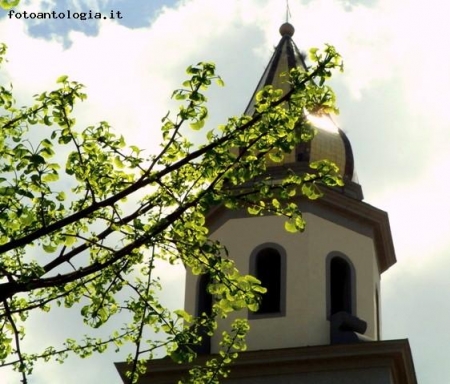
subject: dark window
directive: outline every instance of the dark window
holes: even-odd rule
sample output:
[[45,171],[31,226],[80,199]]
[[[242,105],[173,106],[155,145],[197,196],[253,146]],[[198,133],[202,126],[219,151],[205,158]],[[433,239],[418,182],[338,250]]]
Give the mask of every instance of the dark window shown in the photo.
[[375,293],[375,297],[376,313],[376,317],[377,325],[376,323],[377,335],[377,340],[381,340],[381,331],[380,316],[379,297],[378,291],[376,288]]
[[309,156],[310,148],[310,144],[309,142],[307,143],[301,143],[297,145],[296,150],[296,158],[297,162],[306,162],[310,160],[310,154]]
[[261,285],[267,289],[267,292],[262,296],[262,300],[257,314],[276,313],[281,311],[281,258],[280,254],[276,249],[270,248],[265,248],[257,253],[255,263],[255,276],[261,281]]
[[[203,313],[210,316],[212,312],[212,305],[213,301],[212,296],[208,291],[207,288],[210,282],[210,278],[209,275],[202,275],[199,280],[198,288],[197,303],[197,311],[196,315],[200,317]],[[207,329],[203,328],[199,329],[199,334],[202,338],[201,346],[200,344],[193,349],[199,354],[209,354],[211,350],[211,337],[207,333]]]
[[352,314],[352,273],[350,265],[347,261],[340,257],[332,257],[330,264],[330,296],[331,302],[330,315],[343,311]]
[[212,295],[208,292],[207,288],[209,284],[210,280],[209,275],[202,275],[199,282],[197,302],[197,316],[199,316],[203,313],[206,313],[207,315],[211,315],[212,309]]

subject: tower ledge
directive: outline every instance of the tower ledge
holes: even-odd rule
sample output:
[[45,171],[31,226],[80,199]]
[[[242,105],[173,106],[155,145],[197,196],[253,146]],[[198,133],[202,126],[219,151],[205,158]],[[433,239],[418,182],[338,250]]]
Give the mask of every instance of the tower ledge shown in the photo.
[[[239,358],[231,367],[231,375],[222,381],[231,384],[244,382],[259,384],[276,383],[323,384],[332,382],[376,384],[385,383],[417,384],[411,352],[408,339],[386,341],[347,345],[317,346],[259,351],[241,352]],[[165,384],[177,382],[182,376],[186,377],[191,366],[186,364],[176,364],[169,357],[148,362],[148,372],[142,376],[140,383]],[[116,363],[116,368],[125,381],[126,363]],[[201,363],[213,356],[201,356],[197,363]]]

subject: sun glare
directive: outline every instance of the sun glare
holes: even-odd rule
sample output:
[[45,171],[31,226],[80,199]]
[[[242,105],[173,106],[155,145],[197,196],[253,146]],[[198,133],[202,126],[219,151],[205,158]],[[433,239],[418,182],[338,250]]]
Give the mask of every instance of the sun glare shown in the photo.
[[338,127],[331,117],[330,115],[326,114],[320,115],[320,116],[307,113],[307,118],[310,123],[315,127],[332,133],[338,133]]

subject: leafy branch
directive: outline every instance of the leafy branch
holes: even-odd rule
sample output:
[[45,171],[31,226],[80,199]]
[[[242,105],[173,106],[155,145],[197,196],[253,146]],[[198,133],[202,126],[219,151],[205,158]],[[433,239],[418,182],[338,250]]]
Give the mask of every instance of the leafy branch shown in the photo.
[[[86,98],[82,85],[63,76],[58,79],[58,89],[35,96],[35,106],[17,108],[11,89],[0,87],[0,282],[0,361],[3,366],[12,366],[20,372],[25,383],[36,361],[56,357],[63,361],[69,352],[85,357],[93,352],[103,352],[109,343],[119,348],[126,343],[134,344],[135,352],[130,357],[130,383],[135,383],[145,368],[145,363],[158,348],[165,347],[174,360],[192,362],[195,358],[195,346],[201,342],[200,328],[214,332],[217,320],[238,309],[257,310],[263,288],[254,277],[241,275],[221,244],[209,240],[206,218],[211,209],[221,205],[231,209],[245,208],[251,216],[266,213],[285,217],[287,231],[302,231],[305,226],[301,212],[291,199],[296,195],[314,199],[322,195],[318,185],[334,186],[342,184],[337,167],[326,160],[312,164],[311,172],[300,174],[287,171],[281,179],[270,172],[270,165],[283,162],[284,156],[315,135],[306,117],[308,113],[322,114],[336,111],[333,92],[325,83],[333,70],[342,67],[340,57],[330,45],[324,51],[312,50],[311,57],[314,64],[308,71],[293,69],[286,77],[292,88],[286,94],[267,86],[257,95],[254,116],[231,117],[224,125],[208,132],[204,144],[196,145],[190,140],[190,131],[204,129],[208,116],[206,91],[214,82],[223,85],[213,63],[200,63],[187,69],[188,79],[171,96],[180,102],[178,113],[162,118],[162,141],[159,153],[145,157],[142,150],[134,146],[127,147],[124,138],[115,134],[106,122],[80,129],[74,116],[78,103]],[[49,347],[41,353],[26,354],[21,345],[30,312],[40,310],[50,313],[53,307],[63,305],[78,311],[83,322],[93,328],[100,328],[120,315],[128,318],[125,328],[107,339],[87,338],[83,344],[70,337],[62,350]],[[212,315],[195,317],[183,311],[170,312],[160,302],[157,294],[159,283],[152,272],[158,259],[182,264],[194,274],[208,274],[212,280],[208,290],[215,297]],[[219,359],[211,359],[206,366],[190,371],[192,383],[200,377],[214,383],[228,371],[226,367],[245,346],[246,322],[238,320],[229,336],[224,335]],[[149,331],[163,334],[162,341],[142,340]]]

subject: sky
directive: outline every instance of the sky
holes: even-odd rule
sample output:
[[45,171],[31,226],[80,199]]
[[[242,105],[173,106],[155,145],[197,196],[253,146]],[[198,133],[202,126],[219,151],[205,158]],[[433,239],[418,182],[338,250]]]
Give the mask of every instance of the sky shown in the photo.
[[[296,30],[293,40],[305,52],[311,47],[322,47],[327,43],[334,45],[345,60],[345,73],[336,75],[332,84],[337,94],[341,114],[335,119],[351,141],[357,172],[367,203],[388,211],[398,263],[383,274],[381,294],[383,339],[409,338],[418,379],[421,384],[450,382],[450,335],[447,324],[450,320],[450,235],[450,201],[448,194],[450,183],[450,48],[449,2],[441,0],[290,0],[291,22]],[[56,79],[63,74],[86,85],[89,98],[79,109],[77,117],[81,126],[107,119],[131,143],[154,152],[160,140],[159,121],[174,105],[169,95],[184,80],[184,68],[200,61],[214,61],[226,84],[226,88],[210,91],[211,117],[208,124],[212,127],[243,111],[280,37],[278,31],[286,16],[286,0],[160,0],[23,0],[15,11],[102,12],[108,16],[112,10],[116,19],[86,20],[38,20],[10,18],[6,12],[0,10],[0,40],[8,44],[8,63],[0,73],[1,83],[13,83],[17,98],[23,103],[29,102],[33,94],[54,88]],[[121,356],[108,354],[88,361],[70,359],[67,366],[51,365],[37,369],[29,383],[36,384],[77,383],[121,383],[112,362],[121,360]],[[56,312],[51,325],[37,317],[33,324],[34,342],[55,340],[63,334],[63,330],[75,326],[64,312]],[[180,273],[162,266],[161,271],[169,305],[180,306],[183,294]],[[0,370],[0,382],[16,383],[18,378]]]

